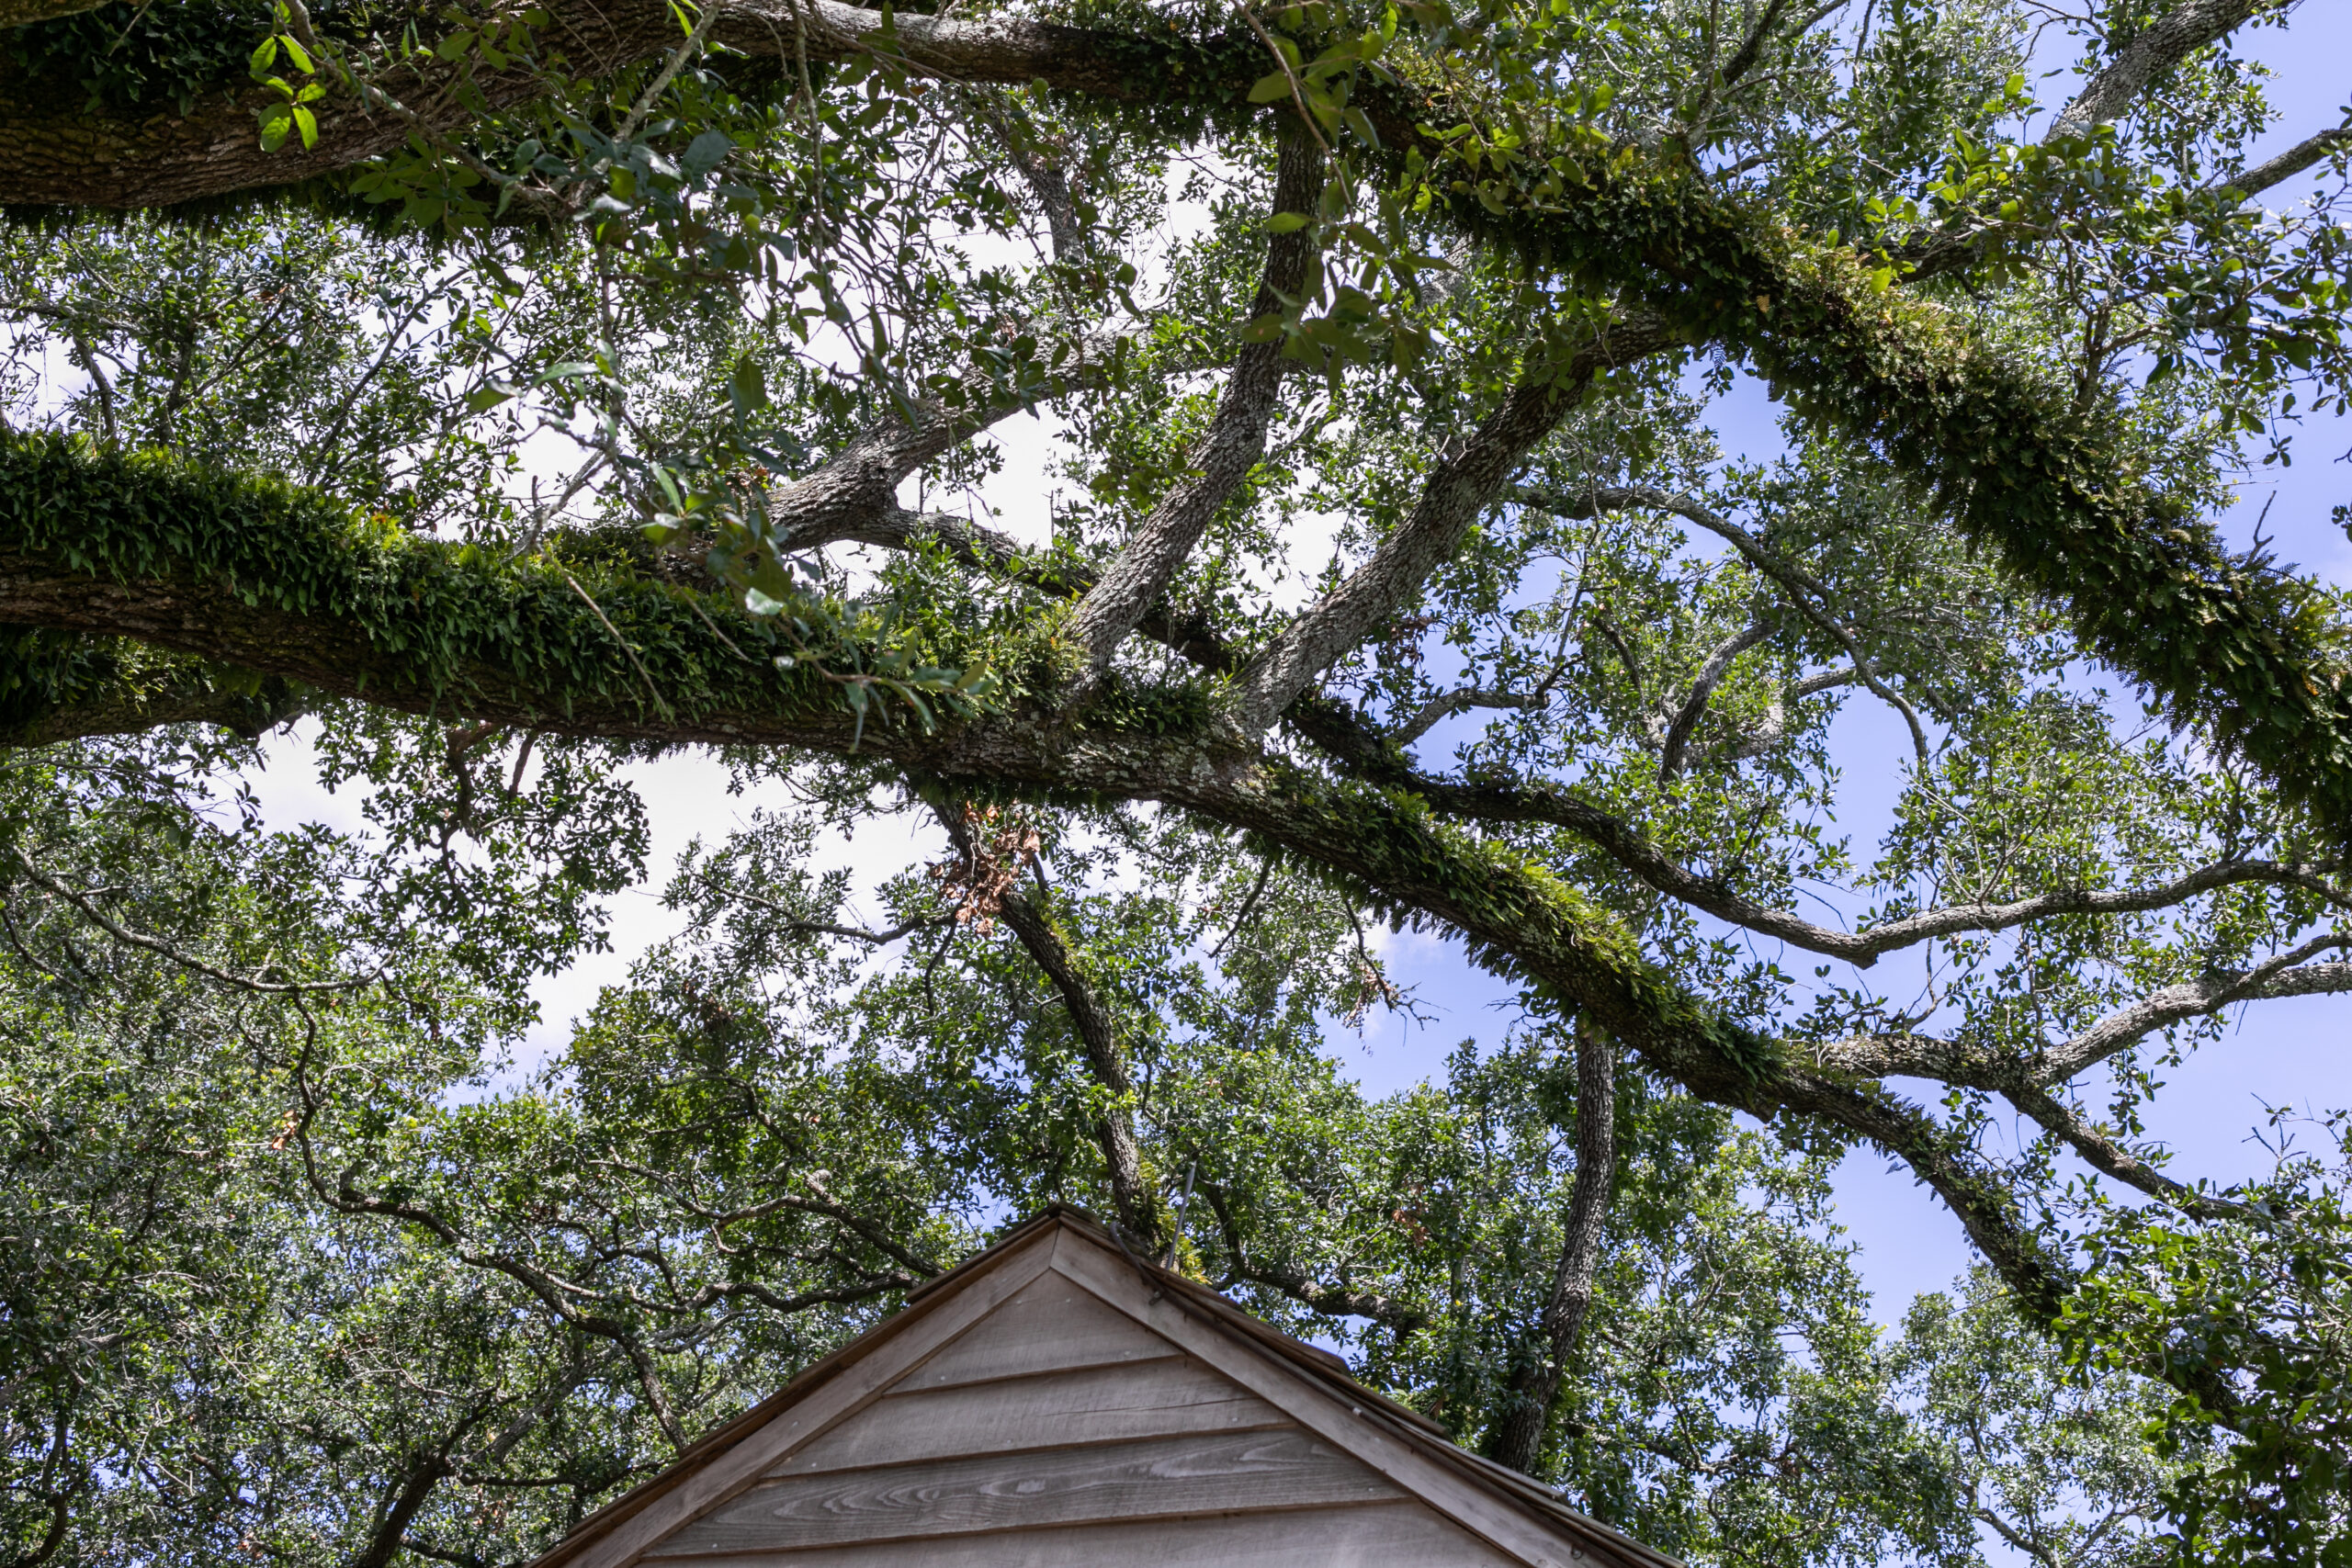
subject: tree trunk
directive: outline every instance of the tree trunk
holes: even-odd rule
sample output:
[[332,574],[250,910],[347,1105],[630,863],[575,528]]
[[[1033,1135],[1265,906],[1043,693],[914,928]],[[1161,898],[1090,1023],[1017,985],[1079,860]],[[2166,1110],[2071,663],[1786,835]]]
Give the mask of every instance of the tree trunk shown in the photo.
[[1515,1360],[1501,1415],[1487,1439],[1488,1457],[1529,1474],[1540,1460],[1566,1361],[1587,1316],[1614,1174],[1614,1050],[1608,1035],[1580,1019],[1575,1030],[1577,1086],[1577,1165],[1562,1249],[1551,1294],[1540,1317],[1534,1340]]

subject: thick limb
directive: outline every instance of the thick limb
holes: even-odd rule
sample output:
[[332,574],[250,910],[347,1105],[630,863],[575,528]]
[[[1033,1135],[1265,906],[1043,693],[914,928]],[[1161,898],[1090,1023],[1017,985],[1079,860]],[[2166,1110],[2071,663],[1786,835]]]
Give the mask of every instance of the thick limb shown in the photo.
[[1589,1310],[1616,1168],[1614,1121],[1615,1069],[1613,1046],[1604,1034],[1580,1023],[1574,1032],[1577,1089],[1576,1119],[1577,1166],[1554,1284],[1535,1325],[1534,1345],[1523,1347],[1510,1379],[1501,1416],[1489,1436],[1488,1457],[1524,1472],[1534,1474],[1569,1358]]
[[[1067,630],[1091,671],[1104,668],[1118,646],[1162,595],[1215,514],[1262,456],[1285,369],[1279,342],[1245,344],[1237,355],[1216,412],[1184,476],[1167,492],[1080,601]],[[1324,152],[1304,121],[1282,116],[1272,212],[1310,212],[1324,182]],[[1261,281],[1249,311],[1251,320],[1281,312],[1284,296],[1297,297],[1311,256],[1307,231],[1304,229],[1272,236]]]

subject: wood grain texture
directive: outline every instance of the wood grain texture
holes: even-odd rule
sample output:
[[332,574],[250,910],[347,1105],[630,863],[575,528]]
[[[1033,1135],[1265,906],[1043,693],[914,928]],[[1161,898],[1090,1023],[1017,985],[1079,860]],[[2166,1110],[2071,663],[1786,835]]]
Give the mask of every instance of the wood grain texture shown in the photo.
[[1013,1456],[989,1455],[925,1465],[791,1478],[763,1483],[662,1541],[650,1556],[661,1561],[698,1553],[804,1548],[1148,1517],[1297,1507],[1396,1498],[1396,1489],[1331,1446],[1294,1429],[1237,1435],[1194,1436]]
[[1197,1361],[1179,1358],[1070,1371],[1022,1379],[891,1393],[787,1458],[769,1473],[795,1475],[966,1456],[1114,1442],[1190,1433],[1229,1432],[1290,1425],[1281,1412]]
[[1418,1496],[1528,1568],[1566,1568],[1586,1561],[1607,1568],[1634,1568],[1634,1563],[1595,1536],[1580,1540],[1496,1495],[1450,1465],[1418,1450],[1415,1440],[1402,1430],[1391,1431],[1364,1408],[1206,1317],[1189,1310],[1174,1296],[1154,1292],[1125,1262],[1089,1241],[1066,1231],[1057,1243],[1049,1273],[1028,1288],[1035,1291],[1059,1275],[1080,1282],[1102,1301],[1167,1338],[1272,1404],[1335,1448],[1352,1454],[1411,1495]]
[[904,1379],[898,1389],[933,1388],[1031,1375],[1079,1367],[1136,1362],[1180,1354],[1176,1347],[1067,1279],[1047,1273],[1007,1300],[991,1314]]
[[688,1521],[707,1513],[752,1483],[780,1459],[877,1396],[908,1370],[1041,1277],[1052,1248],[1043,1235],[1007,1253],[953,1292],[926,1303],[920,1314],[904,1314],[876,1332],[879,1342],[781,1407],[764,1425],[715,1453],[691,1460],[676,1484],[564,1557],[565,1568],[620,1568]]
[[874,1543],[784,1552],[740,1553],[695,1560],[692,1568],[1516,1568],[1514,1563],[1420,1505],[1391,1502],[1354,1506],[1158,1520],[924,1540]]

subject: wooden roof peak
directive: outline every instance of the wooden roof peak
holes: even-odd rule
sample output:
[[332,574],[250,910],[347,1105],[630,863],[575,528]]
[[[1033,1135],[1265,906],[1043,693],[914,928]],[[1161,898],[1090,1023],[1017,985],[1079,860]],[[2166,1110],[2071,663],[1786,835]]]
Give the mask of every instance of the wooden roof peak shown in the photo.
[[[586,1518],[532,1568],[792,1568],[907,1562],[967,1563],[1121,1561],[1120,1529],[1152,1543],[1151,1562],[1193,1560],[1163,1555],[1170,1529],[1198,1528],[1205,1562],[1306,1561],[1272,1540],[1284,1529],[1311,1541],[1315,1516],[1379,1520],[1385,1561],[1535,1568],[1679,1568],[1672,1560],[1568,1507],[1550,1487],[1457,1448],[1433,1421],[1355,1381],[1340,1357],[1279,1332],[1211,1289],[1137,1254],[1110,1227],[1077,1208],[1057,1205],[1010,1229],[990,1247],[914,1291],[904,1308],[684,1450],[669,1468]],[[1163,1437],[1111,1419],[1103,1388],[1148,1383]],[[1010,1435],[1017,1405],[1081,1383],[1094,1390],[1087,1409],[1033,1417],[1027,1436]],[[1021,1541],[1049,1543],[1046,1557],[1005,1556]],[[1120,1514],[1123,1497],[1161,1515]],[[1194,1488],[1180,1505],[1168,1475]],[[1038,1478],[997,1484],[1007,1468]],[[865,1543],[915,1533],[896,1549]]]

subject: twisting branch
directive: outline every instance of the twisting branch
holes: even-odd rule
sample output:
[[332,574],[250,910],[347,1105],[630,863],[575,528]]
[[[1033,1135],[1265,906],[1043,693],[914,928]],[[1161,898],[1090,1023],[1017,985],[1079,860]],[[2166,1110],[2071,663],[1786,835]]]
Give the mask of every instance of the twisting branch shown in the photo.
[[1576,1108],[1577,1163],[1555,1284],[1536,1324],[1537,1345],[1521,1348],[1510,1377],[1501,1418],[1493,1427],[1488,1445],[1490,1458],[1529,1474],[1537,1465],[1567,1361],[1588,1314],[1616,1168],[1614,1126],[1615,1055],[1608,1035],[1579,1018],[1574,1029],[1577,1099]]
[[2026,1093],[2063,1084],[2154,1032],[2239,1002],[2352,991],[2352,962],[2304,963],[2319,952],[2352,947],[2352,935],[2337,932],[2312,941],[2247,971],[2222,973],[2160,989],[2106,1016],[2064,1043],[2027,1055],[1993,1051],[1982,1045],[1898,1030],[1848,1037],[1804,1047],[1809,1061],[1829,1071],[1858,1077],[1912,1076],[2008,1094]]
[[[1300,703],[1285,716],[1299,733],[1354,773],[1411,793],[1445,816],[1488,823],[1535,822],[1566,829],[1585,838],[1652,888],[1724,920],[1814,953],[1868,967],[1886,953],[1946,935],[2005,931],[2038,919],[2060,915],[2138,913],[2171,907],[2199,895],[2235,886],[2298,887],[2352,912],[2352,893],[2328,879],[2345,870],[2345,862],[2221,861],[2160,884],[2115,890],[2067,889],[2003,903],[1978,902],[1946,906],[1851,932],[1821,926],[1792,911],[1758,904],[1719,879],[1691,871],[1623,818],[1595,806],[1570,789],[1540,783],[1514,785],[1465,783],[1416,771],[1355,718],[1327,703]],[[1795,683],[1792,695],[1826,688],[1851,677],[1849,671],[1828,671]],[[1856,1070],[1905,1074],[1914,1068],[1891,1066]]]
[[1543,687],[1522,693],[1472,687],[1445,692],[1430,699],[1402,723],[1387,732],[1398,744],[1410,744],[1444,718],[1469,708],[1523,710],[1542,708],[1549,694]]
[[1693,728],[1703,715],[1717,687],[1737,657],[1765,641],[1773,630],[1768,622],[1759,620],[1724,641],[1703,663],[1686,699],[1666,731],[1660,750],[1659,775],[1661,784],[1672,781],[1682,771],[1685,750]]
[[1914,705],[1883,681],[1850,630],[1825,608],[1832,597],[1826,586],[1736,524],[1706,507],[1686,492],[1669,492],[1653,486],[1597,487],[1579,496],[1544,487],[1520,486],[1512,493],[1513,501],[1571,520],[1588,519],[1600,513],[1639,506],[1676,514],[1725,539],[1761,573],[1781,585],[1799,613],[1838,642],[1853,660],[1857,675],[1866,687],[1902,714],[1909,728],[1917,758],[1925,764],[1931,751],[1924,726]]
[[1112,1103],[1095,1118],[1096,1139],[1103,1156],[1121,1224],[1146,1251],[1156,1256],[1167,1244],[1167,1229],[1158,1197],[1145,1174],[1130,1111],[1135,1088],[1111,1011],[1078,967],[1073,955],[1043,909],[1018,893],[1007,893],[1000,905],[1003,919],[1058,992],[1081,1043],[1091,1074]]
[[[1145,1174],[1130,1111],[1136,1088],[1118,1038],[1116,1019],[1081,970],[1045,910],[1020,894],[1006,888],[996,891],[989,912],[1001,917],[1057,991],[1080,1039],[1091,1073],[1110,1102],[1095,1119],[1095,1130],[1121,1224],[1145,1250],[1156,1254],[1166,1245],[1167,1228],[1156,1193]],[[981,852],[961,807],[934,802],[933,809],[958,852],[970,862]]]
[[1414,1331],[1429,1321],[1425,1309],[1381,1292],[1317,1280],[1285,1260],[1254,1255],[1247,1247],[1228,1193],[1222,1185],[1204,1178],[1196,1183],[1218,1220],[1228,1258],[1227,1284],[1238,1280],[1276,1290],[1317,1312],[1332,1315],[1363,1317],[1402,1334]]
[[1262,731],[1333,662],[1365,640],[1419,594],[1431,571],[1453,553],[1470,528],[1493,502],[1510,474],[1575,406],[1602,368],[1632,362],[1669,346],[1674,340],[1660,321],[1645,317],[1615,320],[1560,367],[1544,368],[1519,386],[1460,447],[1435,465],[1411,513],[1346,581],[1298,615],[1239,677],[1231,702],[1232,721],[1248,734]]
[[[1167,492],[1075,609],[1066,635],[1081,650],[1090,671],[1101,671],[1150,606],[1159,600],[1219,506],[1232,494],[1262,455],[1284,372],[1280,341],[1245,344],[1237,355],[1217,412],[1193,458],[1192,471]],[[1288,115],[1281,118],[1272,212],[1312,213],[1325,178],[1325,156],[1303,120]],[[1261,282],[1249,310],[1251,321],[1278,313],[1302,289],[1311,252],[1310,229],[1303,228],[1272,237]]]
[[230,972],[185,953],[163,940],[130,930],[106,913],[95,900],[48,873],[25,854],[20,847],[11,845],[9,854],[30,881],[61,898],[120,943],[155,954],[178,966],[235,988],[264,995],[300,995],[354,991],[373,984],[381,973],[337,981],[317,982],[274,982]]

